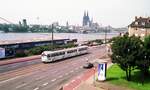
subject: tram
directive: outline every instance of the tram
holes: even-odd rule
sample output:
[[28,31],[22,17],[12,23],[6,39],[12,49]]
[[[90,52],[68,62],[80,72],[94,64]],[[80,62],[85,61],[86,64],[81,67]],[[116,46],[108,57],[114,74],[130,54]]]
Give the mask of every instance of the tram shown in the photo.
[[51,62],[59,60],[63,60],[63,59],[76,56],[88,53],[88,46],[80,46],[78,47],[77,47],[66,49],[55,51],[45,51],[41,54],[41,58],[42,62]]

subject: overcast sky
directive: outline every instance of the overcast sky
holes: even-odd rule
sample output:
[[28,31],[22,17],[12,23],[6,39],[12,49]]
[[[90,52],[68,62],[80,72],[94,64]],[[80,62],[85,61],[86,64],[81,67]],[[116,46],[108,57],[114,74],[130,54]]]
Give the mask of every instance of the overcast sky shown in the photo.
[[[0,0],[0,17],[2,17],[12,22],[17,23],[18,23],[18,21],[25,18],[26,19],[28,24],[38,24],[36,23],[43,24],[50,24],[53,22],[58,21],[61,25],[65,25],[66,21],[70,22],[69,23],[69,24],[82,25],[82,20],[84,11],[87,10],[88,10],[90,18],[91,17],[93,17],[94,22],[96,22],[100,23],[105,26],[108,25],[110,25],[114,27],[122,27],[126,26],[131,23],[134,19],[135,16],[150,16],[150,0]],[[4,21],[0,20],[0,23]]]

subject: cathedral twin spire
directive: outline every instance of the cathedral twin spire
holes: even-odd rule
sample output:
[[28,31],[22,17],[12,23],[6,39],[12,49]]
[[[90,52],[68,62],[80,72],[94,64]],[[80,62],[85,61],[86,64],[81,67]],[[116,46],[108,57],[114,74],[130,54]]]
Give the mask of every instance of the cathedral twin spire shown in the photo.
[[89,16],[88,11],[84,11],[83,22],[83,26],[87,26],[88,25],[89,26],[91,22],[90,23],[90,19]]
[[88,16],[88,12],[89,11],[85,12],[87,11],[84,11],[84,16]]

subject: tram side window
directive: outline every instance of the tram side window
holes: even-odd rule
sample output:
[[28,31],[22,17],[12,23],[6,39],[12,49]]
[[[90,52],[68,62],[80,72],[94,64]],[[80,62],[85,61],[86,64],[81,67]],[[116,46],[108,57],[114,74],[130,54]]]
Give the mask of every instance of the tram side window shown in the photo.
[[51,57],[54,57],[55,55],[55,53],[51,54]]
[[69,50],[71,51],[67,51],[67,53],[73,53],[78,51],[76,50]]
[[87,50],[87,48],[80,48],[79,51]]
[[60,55],[64,55],[66,53],[64,52],[60,52]]
[[50,56],[53,57],[61,55],[64,55],[66,53],[64,52],[57,52],[59,53],[54,53]]
[[50,53],[49,55],[48,53],[47,57],[51,57]]

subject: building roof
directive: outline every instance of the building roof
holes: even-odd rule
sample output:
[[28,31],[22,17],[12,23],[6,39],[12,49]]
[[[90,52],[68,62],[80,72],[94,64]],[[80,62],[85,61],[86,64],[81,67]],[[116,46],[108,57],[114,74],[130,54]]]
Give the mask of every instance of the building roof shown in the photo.
[[137,18],[139,17],[135,17],[135,21],[134,21],[128,26],[131,27],[144,28],[150,28],[150,17],[145,18],[141,17]]

